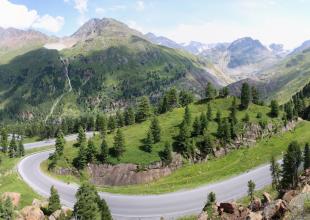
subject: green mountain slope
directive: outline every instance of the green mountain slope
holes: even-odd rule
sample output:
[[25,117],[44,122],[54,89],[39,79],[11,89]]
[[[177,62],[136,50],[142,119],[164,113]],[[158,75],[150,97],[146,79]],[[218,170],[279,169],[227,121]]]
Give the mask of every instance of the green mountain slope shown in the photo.
[[73,112],[77,114],[81,112],[103,110],[114,110],[124,106],[130,102],[134,102],[136,97],[148,95],[155,101],[160,93],[169,87],[173,86],[190,89],[199,94],[204,87],[206,82],[210,81],[218,86],[218,79],[204,70],[204,66],[210,65],[205,61],[181,51],[155,45],[144,39],[143,35],[121,23],[112,19],[92,19],[84,25],[75,33],[71,37],[76,43],[70,48],[60,51],[41,48],[16,57],[8,63],[0,66],[0,97],[1,117],[15,119],[46,118],[47,115],[61,115]]

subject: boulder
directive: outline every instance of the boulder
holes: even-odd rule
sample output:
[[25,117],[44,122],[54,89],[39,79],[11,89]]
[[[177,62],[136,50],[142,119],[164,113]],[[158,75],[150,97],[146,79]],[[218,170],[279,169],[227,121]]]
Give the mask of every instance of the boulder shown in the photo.
[[288,209],[286,201],[279,199],[277,200],[272,202],[264,208],[263,213],[264,220],[265,219],[267,220],[272,219],[280,219],[280,217],[284,215],[284,214]]
[[307,184],[303,187],[302,192],[303,193],[309,193],[310,191],[310,186]]
[[232,203],[226,202],[222,202],[224,203],[220,203],[219,208],[221,210],[223,210],[223,212],[231,214],[237,213],[238,212],[238,208],[237,204],[233,202]]
[[208,216],[207,212],[201,212],[198,217],[197,220],[208,220]]
[[20,213],[20,218],[18,219],[29,220],[44,220],[45,218],[43,211],[38,207],[34,206],[27,206],[23,208]]
[[12,202],[12,203],[16,208],[19,205],[21,194],[16,192],[5,192],[3,193],[1,198],[4,200],[6,200],[8,197]]
[[263,195],[263,202],[264,206],[265,204],[269,204],[272,200],[270,194],[266,192],[264,192]]
[[260,212],[250,212],[246,218],[246,220],[262,220],[263,218],[262,213]]
[[48,201],[45,200],[41,201],[43,200],[33,199],[32,203],[32,207],[33,206],[41,208],[47,208],[48,206]]
[[49,220],[55,220],[59,219],[60,215],[63,213],[62,210],[57,210],[51,214],[48,219]]
[[249,208],[250,210],[255,212],[260,210],[262,206],[261,200],[259,198],[255,197],[251,202],[249,206]]
[[293,190],[291,190],[287,191],[283,196],[282,199],[288,203],[298,194],[297,191]]

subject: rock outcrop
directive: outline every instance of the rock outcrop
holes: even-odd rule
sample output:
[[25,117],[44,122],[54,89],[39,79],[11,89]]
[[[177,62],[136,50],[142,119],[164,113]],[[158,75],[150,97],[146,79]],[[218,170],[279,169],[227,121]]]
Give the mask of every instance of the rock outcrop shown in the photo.
[[17,218],[15,219],[20,220],[44,220],[45,218],[43,211],[38,207],[34,206],[25,206],[20,212]]
[[6,200],[8,197],[12,202],[12,204],[16,207],[18,206],[20,201],[21,195],[20,193],[14,192],[4,192],[1,197],[2,200]]

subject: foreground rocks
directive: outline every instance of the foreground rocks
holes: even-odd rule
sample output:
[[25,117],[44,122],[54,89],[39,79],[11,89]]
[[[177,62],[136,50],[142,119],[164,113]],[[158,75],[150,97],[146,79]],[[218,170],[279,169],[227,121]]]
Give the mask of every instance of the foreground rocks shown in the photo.
[[13,205],[13,206],[17,207],[19,204],[21,195],[19,194],[21,193],[13,192],[4,192],[1,197],[2,200],[6,200],[8,198],[10,199]]

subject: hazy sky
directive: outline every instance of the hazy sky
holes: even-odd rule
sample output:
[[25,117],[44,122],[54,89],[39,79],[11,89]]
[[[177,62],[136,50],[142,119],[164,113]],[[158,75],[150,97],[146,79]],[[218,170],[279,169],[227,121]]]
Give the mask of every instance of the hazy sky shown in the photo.
[[229,42],[241,37],[248,36],[261,40],[265,45],[275,42],[284,44],[286,48],[293,48],[310,39],[310,0],[0,0],[0,27],[14,27],[23,29],[34,28],[49,34],[60,36],[70,35],[84,22],[93,17],[101,18],[106,17],[115,18],[144,33],[153,32],[158,35],[166,36],[178,42],[186,42],[193,40],[206,43],[223,42]]

